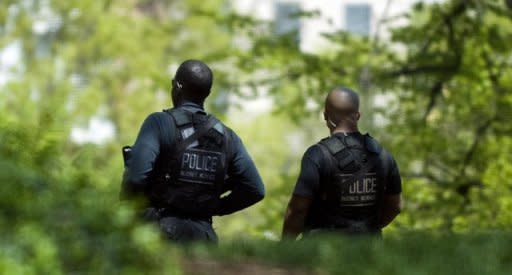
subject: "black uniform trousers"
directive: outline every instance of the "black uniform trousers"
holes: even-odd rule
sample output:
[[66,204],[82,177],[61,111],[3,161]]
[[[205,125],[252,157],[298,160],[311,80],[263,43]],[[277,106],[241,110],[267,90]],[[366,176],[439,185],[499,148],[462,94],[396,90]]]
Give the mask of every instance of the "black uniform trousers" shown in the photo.
[[179,215],[174,215],[162,209],[158,209],[151,207],[147,207],[142,213],[143,220],[157,223],[161,231],[166,239],[179,243],[186,243],[198,241],[199,242],[209,242],[216,243],[218,242],[218,238],[213,228],[211,217],[196,218]]

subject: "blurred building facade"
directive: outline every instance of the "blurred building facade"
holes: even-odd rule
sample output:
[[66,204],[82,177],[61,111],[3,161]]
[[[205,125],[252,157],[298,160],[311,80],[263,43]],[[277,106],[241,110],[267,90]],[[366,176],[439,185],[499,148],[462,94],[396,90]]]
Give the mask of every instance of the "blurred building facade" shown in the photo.
[[[239,14],[250,15],[260,19],[274,22],[276,34],[279,34],[296,31],[296,39],[302,51],[309,52],[320,52],[329,48],[328,41],[323,38],[322,34],[345,30],[358,35],[384,37],[388,35],[386,31],[387,27],[402,23],[404,19],[394,19],[391,23],[379,24],[382,19],[393,18],[398,18],[400,14],[405,13],[418,0],[229,0],[227,1]],[[56,31],[62,23],[62,19],[52,12],[49,0],[23,0],[24,7],[34,9],[34,23],[32,27],[37,40],[36,55],[42,57],[48,54],[50,44]],[[16,77],[24,71],[22,59],[21,41],[16,41],[0,49],[0,86],[4,85],[8,80]],[[100,143],[104,140],[113,136],[114,126],[107,119],[94,118],[86,128],[73,127],[72,137],[78,142],[91,142]],[[240,117],[255,116],[272,108],[272,98],[265,95],[264,89],[257,89],[262,92],[259,97],[246,100],[240,98],[236,99],[224,97],[223,100],[232,103],[243,101],[244,110],[238,110],[246,114]],[[18,5],[12,5],[9,9],[6,23],[2,30],[8,32],[14,22],[14,18],[20,11]],[[76,87],[82,85],[83,79],[78,75],[74,75],[71,80]],[[309,14],[312,16],[298,16],[301,14]],[[31,7],[38,1],[38,6]],[[423,1],[431,2],[436,0]]]
[[[245,15],[250,15],[263,20],[274,21],[276,33],[283,33],[297,30],[297,41],[300,45],[301,50],[307,52],[316,52],[321,51],[329,47],[328,42],[322,37],[322,33],[332,33],[337,31],[344,30],[358,35],[386,37],[388,33],[385,29],[405,22],[405,18],[399,16],[407,11],[417,0],[291,0],[233,0],[233,6],[236,11]],[[380,20],[386,20],[386,24],[381,24]],[[300,14],[307,14],[310,16],[297,16]],[[422,2],[433,2],[431,0]]]
[[[274,23],[274,33],[279,34],[295,32],[297,42],[301,51],[311,53],[320,53],[330,49],[329,41],[322,35],[342,31],[375,39],[386,40],[390,35],[390,28],[399,26],[407,23],[407,14],[414,4],[420,2],[427,3],[438,2],[442,0],[313,0],[231,0],[234,10],[239,13]],[[244,108],[243,112],[248,113],[253,116],[270,111],[273,105],[272,98],[266,96],[266,89],[258,89],[259,96],[250,100],[246,100],[231,96],[230,101],[239,104],[243,103]],[[367,102],[375,106],[385,106],[390,99],[387,95],[380,94],[371,96]],[[380,118],[373,118],[377,124],[386,123]],[[229,110],[239,115],[242,110]]]

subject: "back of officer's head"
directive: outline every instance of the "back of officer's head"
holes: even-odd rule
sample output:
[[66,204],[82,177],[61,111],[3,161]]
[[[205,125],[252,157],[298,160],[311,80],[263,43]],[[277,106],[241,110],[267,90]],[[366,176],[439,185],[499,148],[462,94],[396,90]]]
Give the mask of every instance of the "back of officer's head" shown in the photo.
[[334,123],[338,124],[343,122],[352,124],[356,123],[360,116],[359,109],[359,98],[358,94],[354,91],[348,88],[344,87],[338,87],[334,89],[327,95],[325,103],[325,113]]
[[204,63],[198,60],[187,60],[180,65],[177,70],[174,79],[173,89],[179,90],[177,92],[183,99],[199,103],[203,103],[210,93],[211,85],[212,87],[213,75],[211,69]]

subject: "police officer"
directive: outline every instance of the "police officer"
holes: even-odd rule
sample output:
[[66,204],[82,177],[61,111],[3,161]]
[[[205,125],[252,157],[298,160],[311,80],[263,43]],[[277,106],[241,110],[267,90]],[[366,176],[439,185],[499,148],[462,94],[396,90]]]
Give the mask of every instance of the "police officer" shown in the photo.
[[399,214],[401,206],[401,180],[396,162],[390,154],[379,145],[376,140],[366,134],[361,134],[358,129],[358,121],[360,117],[359,106],[359,97],[355,92],[347,88],[336,88],[328,94],[325,103],[324,118],[331,135],[308,149],[302,158],[301,171],[285,215],[283,229],[283,237],[296,239],[299,234],[307,235],[316,232],[339,232],[343,234],[375,234],[380,235],[381,229],[387,225]]
[[212,72],[206,64],[197,60],[187,60],[179,66],[172,81],[172,100],[174,108],[151,114],[145,119],[131,152],[131,157],[126,161],[121,193],[122,197],[142,197],[147,204],[144,216],[148,219],[157,222],[167,238],[177,241],[217,241],[217,236],[212,226],[212,216],[220,216],[230,214],[252,205],[263,199],[265,191],[261,178],[252,160],[238,136],[214,117],[204,111],[204,101],[210,93],[213,77]]

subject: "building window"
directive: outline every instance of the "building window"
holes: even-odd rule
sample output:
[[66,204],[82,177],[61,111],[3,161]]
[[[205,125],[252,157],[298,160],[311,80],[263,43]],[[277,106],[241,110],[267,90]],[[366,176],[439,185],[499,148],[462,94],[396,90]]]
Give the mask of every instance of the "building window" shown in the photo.
[[368,36],[370,33],[371,7],[369,4],[346,4],[345,7],[345,27],[348,32],[361,35]]
[[287,35],[285,34],[293,35],[293,39],[298,43],[300,42],[300,18],[298,14],[301,11],[299,3],[289,2],[278,2],[275,6],[275,28],[277,34],[282,35]]

